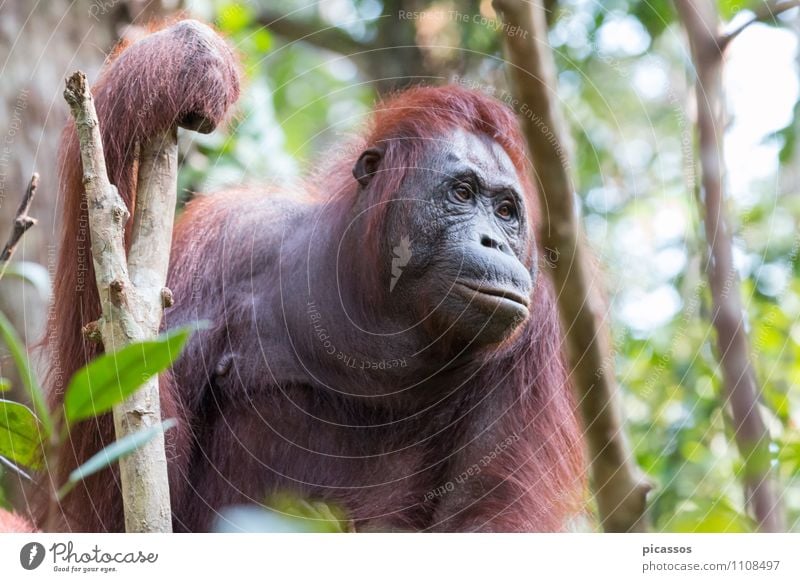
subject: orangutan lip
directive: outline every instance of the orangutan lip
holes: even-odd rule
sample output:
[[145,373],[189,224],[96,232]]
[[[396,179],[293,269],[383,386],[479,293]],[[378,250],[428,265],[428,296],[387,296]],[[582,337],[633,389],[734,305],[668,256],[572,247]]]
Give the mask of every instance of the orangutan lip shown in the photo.
[[480,283],[460,280],[456,282],[456,286],[462,287],[472,292],[491,297],[509,300],[522,306],[528,309],[530,301],[529,298],[515,291],[496,287],[490,287]]

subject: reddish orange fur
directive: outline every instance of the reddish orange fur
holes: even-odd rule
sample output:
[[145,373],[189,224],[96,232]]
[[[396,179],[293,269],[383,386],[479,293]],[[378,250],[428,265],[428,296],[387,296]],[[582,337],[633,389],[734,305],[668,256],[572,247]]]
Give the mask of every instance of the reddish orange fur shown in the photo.
[[[369,427],[375,436],[355,444],[359,448],[383,442],[405,451],[403,443],[420,437],[436,462],[425,476],[412,473],[394,486],[369,492],[355,487],[334,500],[367,515],[381,504],[420,505],[419,511],[397,516],[399,527],[463,530],[477,528],[505,531],[555,531],[579,506],[584,484],[584,463],[580,433],[560,351],[560,332],[553,290],[545,277],[538,278],[529,320],[512,339],[493,351],[476,357],[477,370],[427,413],[404,423],[390,422],[391,432]],[[223,334],[194,342],[175,367],[174,378],[164,376],[161,387],[163,416],[179,418],[179,427],[166,436],[171,449],[170,482],[176,525],[187,530],[208,527],[208,513],[227,503],[241,501],[215,470],[227,470],[256,496],[276,486],[262,466],[250,466],[230,452],[238,445],[230,433],[251,441],[251,450],[277,451],[285,464],[278,473],[310,475],[308,482],[345,483],[393,466],[346,460],[353,437],[341,431],[318,435],[310,425],[302,431],[303,438],[321,438],[341,459],[338,465],[315,465],[316,460],[280,450],[281,442],[270,442],[248,409],[220,410],[227,403],[204,400],[218,395],[202,391],[212,356],[252,328],[233,324]],[[162,132],[191,111],[219,123],[238,94],[237,62],[221,38],[196,31],[199,25],[180,23],[125,48],[111,63],[94,89],[110,178],[130,207],[135,205],[134,145]],[[387,173],[373,190],[376,204],[389,199],[404,176],[404,168],[414,167],[424,138],[459,129],[489,135],[504,147],[522,180],[528,214],[535,217],[535,194],[529,180],[524,145],[512,112],[488,96],[456,87],[411,89],[378,105],[363,144],[384,144]],[[247,238],[263,227],[259,221],[275,201],[256,191],[211,197],[191,204],[176,228],[169,281],[178,302],[169,320],[180,322],[193,309],[221,317],[214,322],[224,328],[235,309],[222,303],[216,288],[237,256],[226,257],[215,244],[226,236]],[[91,265],[79,155],[73,126],[66,129],[61,164],[64,230],[55,291],[55,317],[48,336],[55,356],[50,378],[53,405],[59,406],[69,376],[99,351],[81,336],[81,327],[99,317],[98,299]],[[59,528],[86,531],[120,531],[123,520],[115,468],[90,477],[67,497]],[[359,192],[350,172],[352,156],[309,183],[310,199],[333,198],[325,212],[325,232],[342,233]],[[516,438],[459,494],[468,499],[431,523],[436,512],[459,499],[456,495],[426,507],[420,501],[425,492],[474,465],[481,455],[512,435]],[[74,426],[58,479],[114,438],[109,415]],[[395,411],[362,410],[350,405],[325,411],[341,426],[371,425],[380,413],[391,419]],[[379,295],[374,256],[363,261],[366,275],[353,267],[352,278],[364,277],[364,309]],[[376,253],[386,226],[384,215],[374,213],[366,247]],[[275,400],[260,404],[291,427],[304,421],[280,410],[285,401]],[[258,361],[245,360],[238,375],[262,379],[266,374]],[[202,452],[215,466],[197,464],[197,443],[209,438]],[[235,420],[228,433],[215,424],[223,412]],[[536,261],[532,235],[524,262],[531,269]],[[436,425],[451,431],[437,439]],[[325,193],[310,186],[325,183]],[[308,407],[321,405],[311,398]],[[409,458],[396,455],[398,464]]]

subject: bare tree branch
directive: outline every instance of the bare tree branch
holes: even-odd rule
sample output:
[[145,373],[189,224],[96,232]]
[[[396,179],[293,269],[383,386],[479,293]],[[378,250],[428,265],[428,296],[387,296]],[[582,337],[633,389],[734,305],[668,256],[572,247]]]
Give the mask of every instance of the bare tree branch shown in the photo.
[[18,244],[25,233],[38,222],[28,215],[29,210],[37,190],[39,178],[38,173],[33,173],[28,186],[15,216],[13,229],[8,241],[0,255],[0,280],[4,276],[7,266],[15,251]]
[[261,12],[256,22],[289,41],[302,41],[322,49],[346,55],[368,51],[374,47],[370,44],[359,41],[340,28],[323,22],[319,20],[303,20],[269,12]]
[[773,0],[765,2],[758,7],[751,18],[732,30],[721,35],[718,41],[719,49],[722,53],[734,38],[735,38],[748,27],[757,22],[764,22],[770,20],[774,20],[778,15],[791,9],[800,6],[800,0]]
[[303,42],[320,49],[344,55],[355,64],[379,94],[386,94],[423,81],[439,80],[447,76],[447,71],[438,69],[425,55],[423,48],[417,45],[417,27],[415,23],[398,23],[399,14],[413,8],[416,4],[407,0],[383,0],[383,14],[372,24],[374,40],[364,41],[356,39],[345,30],[319,19],[300,16],[297,11],[286,14],[279,14],[268,10],[260,12],[257,22],[290,43]]
[[[164,285],[174,211],[176,160],[175,131],[144,145],[139,177],[141,202],[137,203],[132,247],[137,249],[137,261],[128,268],[124,242],[124,229],[130,214],[116,188],[110,182],[107,174],[98,119],[85,75],[80,70],[67,79],[64,95],[74,117],[80,145],[84,182],[87,200],[92,254],[103,315],[97,323],[106,352],[113,352],[130,343],[151,337],[156,333],[162,312],[160,290]],[[119,461],[127,532],[171,532],[171,512],[164,438],[162,434],[126,458]],[[154,379],[113,411],[117,439],[162,422],[158,382]],[[141,255],[145,252],[164,252],[167,258],[150,256],[153,268],[146,274]],[[155,302],[151,288],[154,284],[160,286]],[[159,188],[165,189],[160,194],[154,191]],[[168,219],[169,229],[163,225]]]
[[758,408],[760,391],[750,357],[750,349],[745,327],[739,289],[740,282],[733,263],[731,228],[724,207],[725,198],[723,144],[725,114],[722,87],[722,54],[717,35],[719,20],[714,0],[675,0],[679,16],[687,33],[697,77],[695,94],[702,180],[701,212],[704,216],[705,233],[708,249],[707,273],[713,301],[713,324],[716,329],[719,358],[727,401],[731,409],[735,439],[745,464],[744,481],[749,505],[762,531],[773,532],[782,531],[783,526],[770,465],[769,443],[770,437]]
[[541,235],[544,245],[559,257],[552,269],[573,384],[579,399],[591,461],[593,483],[602,525],[606,531],[643,531],[646,526],[644,517],[649,484],[635,463],[624,434],[622,416],[613,373],[604,372],[605,365],[612,357],[602,319],[604,309],[598,282],[589,269],[574,205],[574,187],[569,173],[564,130],[556,100],[555,64],[547,40],[546,15],[541,1],[494,0],[494,6],[508,25],[529,34],[505,36],[506,52],[523,130],[527,138],[544,213]]

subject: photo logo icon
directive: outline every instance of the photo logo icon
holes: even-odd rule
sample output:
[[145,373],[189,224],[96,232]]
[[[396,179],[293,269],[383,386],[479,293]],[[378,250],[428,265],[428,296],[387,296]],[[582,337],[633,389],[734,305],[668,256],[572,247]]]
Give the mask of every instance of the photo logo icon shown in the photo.
[[43,545],[37,542],[30,542],[23,546],[20,552],[20,562],[23,568],[27,570],[33,570],[40,566],[45,557],[45,549]]

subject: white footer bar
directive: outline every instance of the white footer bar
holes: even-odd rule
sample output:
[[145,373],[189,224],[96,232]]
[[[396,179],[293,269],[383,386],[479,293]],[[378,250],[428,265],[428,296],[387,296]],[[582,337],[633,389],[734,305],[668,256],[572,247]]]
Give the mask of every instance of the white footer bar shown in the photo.
[[123,581],[190,580],[215,580],[230,582],[241,580],[379,581],[476,580],[651,580],[800,581],[800,534],[624,534],[203,534],[179,535],[63,534],[0,534],[0,581],[87,579]]

